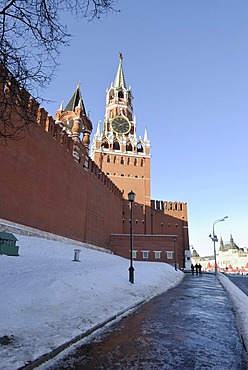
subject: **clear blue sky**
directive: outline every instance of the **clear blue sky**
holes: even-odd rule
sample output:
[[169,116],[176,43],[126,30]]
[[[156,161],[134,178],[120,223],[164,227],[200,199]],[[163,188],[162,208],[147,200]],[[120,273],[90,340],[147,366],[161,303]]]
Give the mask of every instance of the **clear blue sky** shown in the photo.
[[86,108],[90,113],[95,132],[98,120],[103,120],[105,105],[105,92],[114,79],[119,61],[119,50],[123,55],[123,66],[127,84],[132,86],[138,134],[143,135],[146,126],[152,145],[151,180],[152,199],[188,202],[189,229],[190,243],[202,256],[213,252],[213,244],[208,236],[212,231],[213,221],[227,215],[227,220],[216,225],[216,234],[229,242],[230,231],[239,247],[248,247],[248,195],[247,191],[248,175],[247,161],[248,155],[247,135],[248,117],[248,0],[145,0],[141,1],[121,0],[115,6],[123,11],[117,14],[110,14],[100,20],[89,23],[83,19],[78,22],[68,15],[63,19],[69,30],[74,36],[69,47],[61,49],[60,67],[49,89],[44,92],[45,97],[55,102],[44,106],[52,116],[63,99],[66,104],[75,89],[78,81],[81,81],[81,88]]

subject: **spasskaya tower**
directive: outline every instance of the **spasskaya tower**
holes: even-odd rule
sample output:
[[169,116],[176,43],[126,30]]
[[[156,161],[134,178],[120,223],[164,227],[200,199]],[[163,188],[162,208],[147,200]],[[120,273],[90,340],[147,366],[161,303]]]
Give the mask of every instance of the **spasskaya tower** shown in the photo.
[[149,207],[150,203],[150,143],[146,129],[143,138],[137,137],[136,128],[136,119],[133,113],[133,99],[131,87],[127,88],[123,70],[123,58],[121,52],[118,69],[114,81],[106,93],[106,104],[104,121],[102,125],[98,124],[97,130],[92,143],[92,158],[100,168],[123,192],[124,199],[127,199],[128,194],[132,189],[136,194],[136,201]]

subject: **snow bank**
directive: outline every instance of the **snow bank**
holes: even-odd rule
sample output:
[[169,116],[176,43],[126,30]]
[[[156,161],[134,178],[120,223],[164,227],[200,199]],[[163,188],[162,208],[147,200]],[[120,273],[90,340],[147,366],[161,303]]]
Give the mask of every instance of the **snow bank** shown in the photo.
[[[164,263],[141,262],[135,261],[135,284],[130,284],[128,280],[128,273],[129,261],[123,258],[96,250],[81,247],[77,244],[66,244],[61,242],[16,234],[18,241],[20,257],[14,257],[0,255],[0,274],[1,278],[0,299],[0,310],[1,314],[0,329],[0,338],[7,337],[12,343],[0,346],[1,369],[8,370],[17,369],[45,354],[50,352],[59,346],[129,307],[163,292],[179,283],[183,277],[183,273]],[[74,249],[80,249],[80,262],[74,262]]]
[[219,279],[221,283],[226,290],[229,295],[235,310],[236,316],[237,325],[240,333],[243,344],[246,349],[246,352],[248,352],[248,296],[229,280],[228,277],[222,274],[218,274]]

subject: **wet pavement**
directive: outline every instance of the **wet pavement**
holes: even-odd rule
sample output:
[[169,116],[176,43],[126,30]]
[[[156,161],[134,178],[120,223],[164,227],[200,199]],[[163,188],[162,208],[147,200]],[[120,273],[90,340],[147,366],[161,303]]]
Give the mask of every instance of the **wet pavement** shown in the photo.
[[150,301],[113,326],[101,336],[97,337],[90,343],[84,345],[59,362],[54,366],[46,369],[111,370],[155,370],[170,369],[184,370],[191,369],[200,370],[204,369],[225,370],[243,370],[247,369],[243,361],[242,352],[242,347],[236,327],[234,314],[225,292],[215,275],[196,275],[186,274],[181,283],[174,288]]

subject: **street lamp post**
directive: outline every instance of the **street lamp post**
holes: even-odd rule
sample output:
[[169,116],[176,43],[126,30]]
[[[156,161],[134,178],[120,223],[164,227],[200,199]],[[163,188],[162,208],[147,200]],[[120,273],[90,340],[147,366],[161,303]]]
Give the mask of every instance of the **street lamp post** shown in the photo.
[[217,235],[215,235],[215,229],[214,231],[215,224],[216,224],[223,221],[229,217],[227,216],[224,217],[220,219],[216,219],[218,220],[214,221],[213,226],[213,235],[210,234],[209,236],[213,242],[214,244],[214,253],[215,269],[215,275],[217,275],[217,266],[216,251],[216,247],[215,243],[219,241],[218,240]]
[[130,260],[129,275],[129,279],[130,283],[134,284],[134,276],[133,257],[133,203],[135,199],[135,193],[131,190],[128,194],[128,199],[130,203]]
[[176,249],[175,245],[176,241],[176,237],[173,237],[174,247],[174,264],[175,270],[177,270],[177,266],[176,255]]

